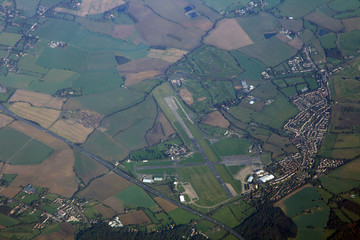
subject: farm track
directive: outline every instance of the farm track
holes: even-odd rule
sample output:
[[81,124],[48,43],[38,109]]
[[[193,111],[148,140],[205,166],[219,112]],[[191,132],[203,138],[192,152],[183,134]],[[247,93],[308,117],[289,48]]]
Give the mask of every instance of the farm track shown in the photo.
[[[99,163],[115,173],[121,177],[138,186],[150,193],[156,196],[158,196],[191,213],[198,216],[203,219],[211,222],[221,227],[229,232],[237,238],[242,240],[244,239],[241,235],[231,228],[207,215],[197,211],[187,206],[182,204],[175,200],[164,195],[157,191],[134,178],[130,176],[122,170],[118,169],[112,164],[97,156],[87,151],[79,146],[64,138],[63,138],[56,134],[30,121],[20,117],[6,108],[4,105],[0,104],[0,109],[6,114],[10,116],[19,121],[23,122],[40,130],[64,142],[74,149],[81,152],[87,156],[93,159]],[[195,140],[193,144],[196,144]]]

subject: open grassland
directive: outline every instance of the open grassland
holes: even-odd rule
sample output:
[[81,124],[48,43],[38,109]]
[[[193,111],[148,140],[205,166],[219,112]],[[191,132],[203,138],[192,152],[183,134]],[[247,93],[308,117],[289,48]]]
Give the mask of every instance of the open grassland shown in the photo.
[[323,176],[320,178],[322,186],[328,190],[329,191],[336,194],[347,192],[354,188],[356,188],[360,186],[360,181],[356,181],[349,179],[344,178],[346,177],[341,178],[333,177],[331,175],[329,176]]
[[133,107],[119,112],[107,118],[102,121],[101,128],[106,131],[107,134],[113,136],[133,126],[141,121],[145,119],[149,119],[154,121],[156,117],[156,105],[154,99],[148,96],[144,102],[140,103]]
[[332,1],[329,3],[328,4],[329,7],[338,12],[343,12],[351,10],[354,10],[360,7],[360,2],[356,0],[349,0],[345,1],[339,0],[334,0],[336,1]]
[[34,139],[35,139],[49,146],[54,149],[62,149],[67,147],[67,145],[63,142],[56,138],[36,128],[19,121],[15,121],[9,125],[9,127],[27,135]]
[[168,62],[173,63],[174,63],[181,59],[184,55],[188,53],[188,52],[183,50],[172,48],[170,48],[165,50],[157,49],[150,49],[148,56],[147,56],[148,58],[161,59]]
[[182,182],[190,182],[199,197],[199,200],[195,202],[200,205],[207,206],[216,204],[227,199],[227,197],[224,191],[219,183],[208,167],[200,166],[193,167],[188,167],[177,169],[177,171]]
[[14,119],[4,114],[0,113],[0,128],[1,128],[11,123]]
[[223,139],[213,144],[214,147],[221,156],[226,156],[239,155],[248,154],[249,152],[249,148],[252,144],[247,140],[243,139]]
[[60,111],[52,109],[36,107],[33,107],[28,103],[17,102],[12,104],[8,109],[21,117],[36,122],[41,126],[45,128],[47,128],[51,126],[56,120],[60,115]]
[[264,33],[269,32],[273,32],[279,29],[280,27],[275,18],[273,15],[264,12],[257,15],[253,16],[238,18],[236,19],[248,35],[252,41],[257,42],[264,40],[265,40]]
[[14,47],[15,44],[21,39],[22,35],[20,34],[4,32],[1,32],[0,35],[0,44],[5,45],[10,47]]
[[232,211],[228,206],[221,208],[212,215],[213,218],[219,221],[232,228],[240,224],[241,223],[237,220]]
[[66,99],[63,98],[53,97],[51,95],[42,93],[29,91],[25,90],[20,90],[20,89],[15,91],[15,92],[8,101],[8,102],[12,103],[13,102],[27,102],[31,104],[32,106],[43,107],[58,109],[60,110],[62,107]]
[[93,132],[94,128],[90,127],[86,127],[82,124],[78,122],[71,119],[58,119],[49,129],[49,130],[71,141],[71,142],[78,143],[84,143],[89,135]]
[[274,66],[293,56],[297,53],[297,50],[287,45],[277,38],[272,38],[265,40],[246,47],[240,48],[239,51],[244,54],[250,57],[257,58],[265,64],[269,66]]
[[253,42],[243,29],[234,18],[230,19],[225,19],[218,22],[216,28],[209,33],[204,40],[204,43],[223,49],[228,50],[232,50],[253,44]]
[[1,83],[8,87],[14,88],[18,88],[27,89],[31,83],[35,81],[39,81],[39,78],[31,76],[13,73],[11,72],[9,73],[8,73],[6,77],[4,77],[1,79],[0,80]]
[[151,129],[154,123],[154,119],[144,119],[139,122],[128,129],[117,134],[114,138],[116,140],[124,146],[131,150],[133,150],[145,147],[147,145],[145,137],[147,131]]
[[348,55],[356,56],[360,53],[357,52],[360,47],[360,41],[357,40],[360,38],[360,30],[356,30],[348,33],[339,34],[339,47],[343,54]]
[[28,142],[11,157],[8,161],[10,163],[14,165],[24,165],[39,164],[44,160],[50,156],[52,154],[53,150],[52,148],[36,140],[32,139],[32,140]]
[[360,159],[357,159],[353,161],[333,171],[328,175],[335,178],[341,178],[348,179],[356,181],[360,181],[360,177],[358,173],[360,169]]
[[251,80],[252,81],[260,80],[261,78],[261,72],[265,71],[267,68],[267,66],[263,64],[260,60],[252,58],[249,57],[242,54],[238,51],[232,51],[231,54],[233,55],[244,71],[240,76],[240,77]]
[[5,127],[0,129],[0,144],[2,147],[2,149],[6,149],[6,151],[0,151],[0,160],[2,161],[6,161],[14,155],[16,154],[19,149],[26,144],[31,141],[31,138],[24,134],[20,132],[8,127]]
[[39,0],[30,1],[24,0],[16,0],[16,7],[19,11],[20,10],[24,11],[24,15],[29,17],[34,15],[36,13],[37,5],[39,4]]
[[230,124],[228,120],[225,118],[224,117],[218,110],[207,115],[202,118],[201,123],[206,124],[212,126],[223,128],[228,128]]
[[0,223],[2,226],[9,227],[17,224],[20,222],[16,219],[11,217],[4,214],[0,214]]
[[332,18],[318,11],[316,11],[306,16],[305,19],[318,25],[325,28],[330,30],[334,32],[338,32],[344,27],[341,21],[337,19]]
[[299,238],[311,235],[314,236],[314,235],[322,237],[323,230],[326,226],[327,221],[330,213],[330,209],[324,202],[319,194],[314,187],[307,187],[297,192],[293,195],[286,199],[285,204],[286,210],[286,214],[292,218],[295,222],[299,228],[298,238]]
[[135,185],[132,185],[122,190],[114,196],[120,200],[120,201],[124,203],[124,205],[130,208],[144,207],[149,208],[156,207],[157,205],[156,204],[150,196],[141,188]]
[[329,1],[325,0],[306,0],[302,1],[292,0],[287,0],[289,1],[285,1],[277,7],[280,11],[281,16],[288,16],[298,18],[302,17],[311,12],[317,7]]
[[75,181],[76,176],[74,170],[75,158],[73,153],[70,148],[66,148],[61,150],[55,150],[53,154],[48,158],[44,160],[41,164],[31,165],[5,165],[3,171],[4,173],[9,174],[19,174],[11,183],[9,187],[25,186],[30,183],[41,187],[48,188],[50,192],[59,194],[66,197],[70,197],[74,194],[78,187]]
[[107,115],[135,105],[142,100],[144,95],[141,93],[136,92],[123,88],[117,89],[90,95],[75,98],[71,98],[64,106],[64,110],[74,110],[83,108],[93,110],[97,112],[102,114]]
[[83,146],[86,150],[90,151],[95,154],[96,154],[109,161],[112,161],[116,160],[117,161],[122,160],[127,156],[129,152],[125,147],[115,140],[108,135],[97,130],[96,129],[89,137]]
[[224,165],[216,165],[215,168],[221,177],[224,182],[228,185],[228,187],[233,195],[235,196],[241,193],[242,191],[242,185],[241,181],[234,179],[234,178],[229,169]]
[[[139,21],[134,25],[138,31],[148,43],[150,45],[161,45],[173,48],[177,48],[186,50],[191,49],[195,47],[200,43],[202,35],[205,34],[205,31],[199,28],[194,27],[192,28],[188,28],[182,25],[172,21],[168,21],[167,19],[160,16],[153,11],[153,10],[146,6],[134,3],[131,3],[128,11]],[[183,8],[178,8],[174,11],[180,12],[186,17],[183,11]],[[168,1],[162,1],[166,4],[169,5]],[[174,10],[173,5],[168,8]],[[148,24],[150,21],[152,24]]]
[[76,161],[75,164],[75,170],[77,174],[82,180],[86,185],[91,179],[92,179],[99,176],[100,175],[105,173],[107,169],[94,160],[79,152],[75,152]]
[[180,208],[178,208],[173,210],[169,212],[168,211],[168,215],[174,220],[175,224],[179,225],[182,224],[186,224],[192,221],[193,220],[199,220],[199,218],[198,216],[191,213]]
[[18,66],[20,70],[20,73],[24,71],[29,75],[35,74],[33,75],[35,76],[42,76],[46,75],[49,71],[49,69],[43,67],[36,64],[38,57],[31,54],[26,54],[28,55],[24,55],[19,59]]
[[29,89],[36,91],[38,91],[50,94],[55,94],[58,90],[71,87],[74,80],[79,77],[78,73],[72,71],[64,70],[51,69],[47,75],[40,80],[38,81],[34,81],[30,84]]
[[111,196],[125,189],[132,184],[114,173],[110,173],[106,175],[91,182],[91,184],[86,188],[82,191],[81,191],[79,195],[84,197],[88,199],[96,199],[100,201],[104,201],[105,200]]

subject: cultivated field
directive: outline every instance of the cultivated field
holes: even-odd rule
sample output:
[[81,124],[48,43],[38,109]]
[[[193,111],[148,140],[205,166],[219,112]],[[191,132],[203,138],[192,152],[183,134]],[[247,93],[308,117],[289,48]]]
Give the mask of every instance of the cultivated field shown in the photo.
[[188,52],[183,50],[172,48],[171,48],[164,50],[156,49],[152,49],[149,51],[148,58],[161,59],[168,62],[173,63],[174,63],[181,59],[184,55],[188,53]]
[[8,101],[9,102],[11,103],[16,102],[26,102],[31,104],[32,106],[43,107],[51,108],[60,110],[66,100],[65,98],[52,97],[51,95],[38,92],[35,92],[24,90],[19,89],[15,91],[15,92]]
[[97,0],[84,0],[81,2],[81,6],[79,11],[77,11],[59,7],[55,8],[55,11],[62,12],[64,12],[81,16],[85,16],[91,14],[95,14],[104,13],[104,12],[114,8],[115,7],[124,4],[125,2],[121,0],[107,0],[103,1]]
[[169,212],[179,207],[177,207],[177,206],[170,202],[160,197],[155,197],[154,199],[165,212]]
[[16,121],[12,123],[8,126],[31,137],[32,138],[36,139],[41,142],[51,147],[56,150],[63,149],[67,147],[67,145],[63,142],[56,138],[36,128],[19,121]]
[[52,109],[36,107],[32,107],[29,103],[17,102],[12,104],[8,109],[21,117],[39,123],[42,127],[47,128],[51,126],[56,120],[60,115],[60,111]]
[[224,118],[222,114],[218,111],[216,111],[207,115],[202,118],[201,123],[206,124],[212,126],[223,128],[228,128],[230,124],[228,120]]
[[124,226],[128,225],[143,224],[147,223],[151,223],[151,221],[144,211],[140,210],[138,210],[138,211],[122,215],[119,215],[119,218],[121,222],[122,222]]
[[5,165],[3,171],[4,174],[19,174],[11,183],[9,187],[25,186],[30,183],[39,186],[43,187],[48,188],[50,192],[59,194],[66,197],[70,197],[76,192],[78,187],[75,181],[76,176],[74,170],[75,158],[73,152],[70,148],[66,148],[61,150],[55,150],[54,153],[40,164],[36,165]]
[[183,89],[180,89],[179,93],[181,97],[186,104],[191,105],[194,103],[194,100],[191,92],[186,88],[181,88]]
[[49,129],[49,130],[75,143],[84,143],[89,135],[93,132],[94,128],[90,127],[86,127],[82,124],[72,119],[58,119]]
[[343,19],[342,22],[343,23],[345,27],[347,32],[350,32],[356,30],[360,30],[360,17],[357,17],[353,18]]
[[335,32],[338,32],[344,27],[340,20],[329,17],[321,12],[316,11],[306,16],[305,19],[314,23],[318,25],[328,29]]
[[126,73],[124,74],[126,78],[125,83],[126,86],[129,86],[138,83],[147,79],[150,79],[158,75],[162,74],[162,72],[154,70],[148,70],[150,71],[145,71],[137,73]]
[[4,114],[0,113],[0,128],[1,128],[7,125],[13,121],[13,118],[10,117]]
[[46,234],[42,234],[35,238],[35,240],[56,240],[60,239],[67,240],[71,240],[75,238],[74,234],[74,230],[70,223],[60,223],[61,226],[59,230],[55,232]]
[[222,49],[228,50],[232,50],[253,44],[253,42],[247,34],[234,18],[230,19],[225,19],[218,22],[216,28],[209,33],[204,40],[204,43],[209,44]]
[[82,196],[88,199],[96,199],[100,201],[103,201],[113,195],[123,190],[132,184],[114,173],[110,173],[102,177],[95,180],[86,188],[81,192],[80,191],[80,196]]
[[118,213],[120,213],[120,214],[125,212],[124,208],[124,204],[117,198],[114,196],[110,196],[110,197],[104,200],[103,203],[108,206],[112,209]]
[[114,196],[122,202],[126,206],[132,208],[142,207],[149,208],[155,207],[157,206],[153,199],[141,188],[135,185],[131,185],[114,195]]

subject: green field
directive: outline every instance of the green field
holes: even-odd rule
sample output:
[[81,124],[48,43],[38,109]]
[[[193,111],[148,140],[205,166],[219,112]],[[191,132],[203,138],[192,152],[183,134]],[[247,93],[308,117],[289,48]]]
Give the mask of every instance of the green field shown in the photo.
[[75,170],[78,176],[86,183],[92,178],[96,177],[101,174],[105,172],[106,169],[101,165],[94,160],[95,159],[90,158],[83,154],[79,152],[75,152],[76,161],[75,164]]
[[193,220],[199,220],[199,217],[191,213],[180,208],[176,208],[168,213],[169,216],[174,220],[175,224],[179,225],[180,224],[186,224],[192,221]]
[[268,39],[239,49],[240,52],[250,57],[258,59],[268,66],[275,66],[284,61],[290,58],[296,54],[297,50],[287,45],[277,38],[273,36],[273,38]]
[[5,127],[0,129],[0,144],[4,150],[5,149],[7,150],[5,151],[0,151],[0,160],[2,161],[6,161],[11,157],[17,153],[20,148],[31,141],[31,138],[24,134],[13,129],[8,127]]
[[50,156],[54,150],[50,147],[34,139],[30,140],[32,141],[26,143],[22,148],[17,151],[15,155],[12,156],[9,160],[11,164],[16,165],[22,165],[39,164],[44,160]]
[[8,73],[8,75],[0,80],[1,83],[8,87],[16,88],[27,89],[32,82],[36,82],[39,81],[39,78],[26,75],[19,74],[13,73]]
[[[152,97],[147,97],[144,102],[140,103],[133,107],[119,112],[103,120],[101,126],[106,129],[106,133],[112,136],[116,135],[120,132],[132,127],[136,125],[145,119],[149,119],[154,123],[156,116],[156,104]],[[144,136],[146,132],[142,135]]]
[[195,202],[200,205],[210,206],[218,203],[227,199],[225,192],[220,185],[215,177],[207,166],[196,166],[192,167],[177,168],[177,171],[182,182],[190,182],[192,186],[196,192],[199,197],[199,200]]
[[290,197],[285,201],[286,210],[286,214],[293,219],[299,228],[298,239],[309,239],[306,237],[313,236],[318,236],[322,237],[323,231],[326,226],[330,211],[329,207],[324,203],[321,197],[314,187],[307,187],[296,193]]
[[217,151],[221,156],[227,156],[238,155],[249,154],[249,148],[252,144],[247,140],[243,139],[223,139],[213,144],[213,145]]
[[12,47],[20,40],[22,36],[21,34],[9,33],[5,32],[1,32],[0,35],[0,44],[2,45],[6,45]]
[[32,16],[36,13],[37,5],[39,4],[40,0],[35,0],[31,1],[25,0],[16,0],[16,8],[20,10],[24,11],[25,16]]
[[0,225],[2,225],[8,227],[15,225],[19,223],[20,222],[16,219],[0,213]]
[[339,47],[343,54],[347,55],[357,56],[359,55],[358,50],[360,47],[360,43],[359,38],[360,40],[360,30],[358,30],[351,32],[347,33],[339,34]]
[[232,211],[228,206],[224,207],[223,207],[216,211],[212,216],[215,219],[219,221],[232,228],[233,228],[241,223],[237,220]]
[[96,154],[109,161],[117,160],[116,161],[122,160],[128,155],[128,151],[126,148],[116,141],[109,136],[99,131],[96,131],[92,133],[83,146],[86,150],[90,151],[95,154]]
[[83,107],[83,108],[93,110],[102,114],[107,115],[130,107],[135,105],[141,101],[144,96],[142,93],[134,92],[124,88],[121,88],[95,94],[70,99],[68,102],[69,108],[74,109],[74,110]]
[[329,34],[319,37],[319,39],[323,47],[327,49],[336,48],[337,48],[337,42],[336,44],[337,39],[337,35],[332,33],[330,34]]
[[156,204],[143,189],[135,185],[131,185],[114,196],[127,206],[131,208],[143,207],[150,208],[154,207],[157,205]]
[[311,12],[317,7],[324,4],[330,0],[304,0],[300,1],[294,0],[288,0],[286,1],[285,1],[277,7],[280,11],[281,16],[286,16],[298,18],[302,17]]
[[244,5],[248,3],[250,1],[246,0],[220,0],[216,1],[212,0],[203,0],[204,4],[219,12],[223,11],[224,10],[233,5],[239,5],[239,3]]
[[333,177],[331,175],[329,176],[323,176],[320,178],[322,186],[332,193],[338,194],[343,192],[347,192],[352,189],[360,186],[360,181],[356,181],[348,179]]
[[244,69],[244,72],[239,76],[240,78],[249,79],[250,81],[259,80],[261,79],[261,72],[265,71],[267,68],[267,66],[257,59],[253,58],[250,58],[244,55],[237,51],[232,51],[231,53],[236,59],[239,63],[242,69]]
[[342,12],[354,10],[360,7],[360,2],[356,0],[349,0],[345,1],[339,0],[333,0],[335,1],[331,1],[328,5],[329,7],[338,12]]
[[277,31],[280,27],[280,26],[273,15],[266,13],[263,12],[259,14],[254,16],[253,16],[238,18],[237,19],[237,20],[241,26],[249,36],[254,42],[257,42],[265,40],[264,33],[269,32]]

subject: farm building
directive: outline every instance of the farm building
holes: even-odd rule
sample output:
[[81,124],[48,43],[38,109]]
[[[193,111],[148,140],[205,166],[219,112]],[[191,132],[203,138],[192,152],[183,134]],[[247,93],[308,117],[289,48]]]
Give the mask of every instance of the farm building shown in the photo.
[[180,202],[185,202],[185,198],[184,195],[180,195],[179,199],[180,197]]
[[253,181],[254,177],[252,175],[248,177],[247,182],[251,183]]
[[142,182],[147,183],[152,183],[153,181],[153,179],[144,177],[142,180]]
[[161,177],[154,177],[154,181],[162,181],[164,179]]

